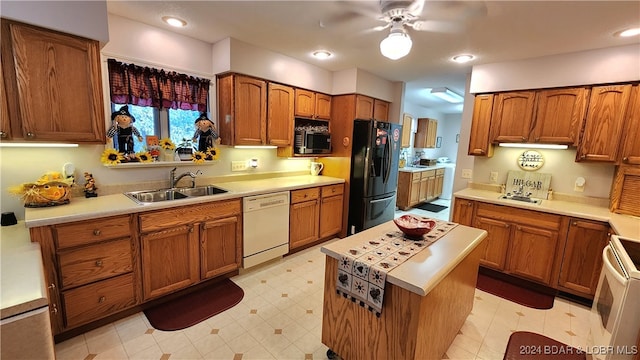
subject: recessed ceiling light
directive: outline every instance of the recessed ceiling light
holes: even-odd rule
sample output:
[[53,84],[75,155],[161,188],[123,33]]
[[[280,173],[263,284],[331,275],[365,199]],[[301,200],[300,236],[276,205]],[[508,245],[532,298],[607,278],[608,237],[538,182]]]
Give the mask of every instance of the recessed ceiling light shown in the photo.
[[628,37],[635,36],[640,34],[640,28],[632,28],[622,31],[619,32],[614,35],[616,35],[620,37]]
[[320,50],[313,52],[313,54],[312,54],[316,59],[323,60],[328,58],[332,56],[332,55],[329,51],[323,50]]
[[174,27],[184,27],[188,24],[187,23],[186,21],[176,17],[169,16],[165,16],[161,18],[163,19],[162,20],[168,24]]
[[474,59],[474,56],[469,54],[460,54],[462,55],[457,55],[452,58],[452,60],[458,63],[465,63],[470,61]]

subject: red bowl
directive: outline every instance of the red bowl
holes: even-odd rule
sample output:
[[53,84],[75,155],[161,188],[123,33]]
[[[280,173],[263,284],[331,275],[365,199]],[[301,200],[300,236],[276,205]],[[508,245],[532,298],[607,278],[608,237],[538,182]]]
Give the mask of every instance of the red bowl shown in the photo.
[[421,237],[429,232],[436,226],[436,222],[430,219],[408,214],[394,219],[394,222],[399,229],[406,235],[410,237]]

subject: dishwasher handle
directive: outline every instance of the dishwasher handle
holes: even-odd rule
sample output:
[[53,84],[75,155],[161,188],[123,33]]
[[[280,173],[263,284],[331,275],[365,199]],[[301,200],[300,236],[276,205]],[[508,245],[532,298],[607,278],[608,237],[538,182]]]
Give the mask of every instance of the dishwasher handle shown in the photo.
[[256,211],[289,205],[289,192],[284,192],[286,193],[281,193],[248,197],[243,198],[244,212]]

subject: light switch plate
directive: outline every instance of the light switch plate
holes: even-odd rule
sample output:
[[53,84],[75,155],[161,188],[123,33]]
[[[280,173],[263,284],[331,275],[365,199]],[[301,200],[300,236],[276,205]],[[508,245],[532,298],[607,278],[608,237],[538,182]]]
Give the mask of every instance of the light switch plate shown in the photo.
[[470,169],[462,169],[462,175],[461,173],[462,178],[467,179],[472,179],[472,170]]
[[243,171],[247,169],[246,161],[232,161],[231,164],[231,171]]
[[498,172],[493,171],[491,172],[490,173],[490,181],[493,183],[497,183],[498,173]]

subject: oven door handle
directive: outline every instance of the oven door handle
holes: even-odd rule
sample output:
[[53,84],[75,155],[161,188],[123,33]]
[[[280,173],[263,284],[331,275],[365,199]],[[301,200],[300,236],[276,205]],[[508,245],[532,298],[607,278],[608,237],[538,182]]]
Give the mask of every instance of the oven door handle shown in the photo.
[[[608,272],[622,285],[626,284],[629,278],[623,266],[622,266],[617,254],[610,244],[603,249],[603,264]],[[607,252],[610,252],[613,256],[617,264],[612,264],[608,255]],[[620,270],[616,269],[616,265]]]

